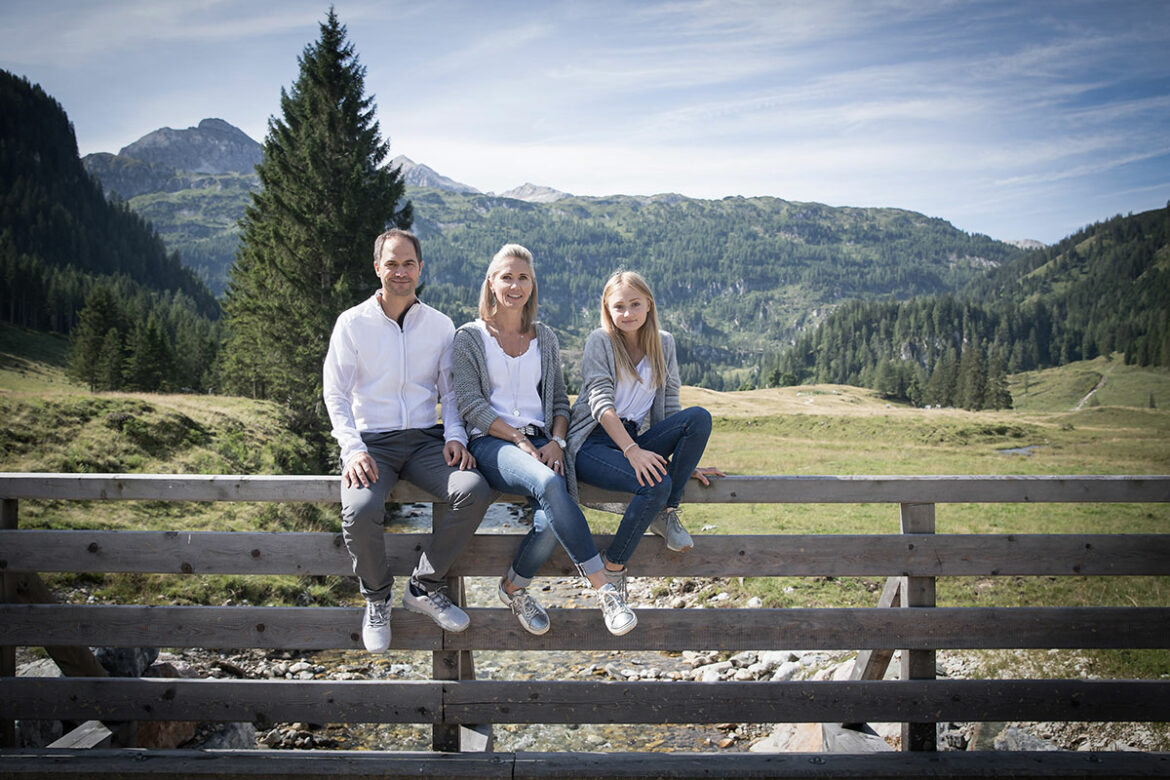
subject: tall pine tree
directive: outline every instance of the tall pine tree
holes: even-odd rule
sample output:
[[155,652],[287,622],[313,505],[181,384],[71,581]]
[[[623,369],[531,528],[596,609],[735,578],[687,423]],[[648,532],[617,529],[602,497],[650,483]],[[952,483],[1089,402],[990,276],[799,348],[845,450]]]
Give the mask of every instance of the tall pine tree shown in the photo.
[[320,40],[306,47],[299,59],[300,72],[291,89],[281,93],[282,118],[270,117],[262,162],[257,168],[263,187],[241,221],[241,244],[230,277],[225,306],[230,333],[224,351],[223,376],[230,390],[286,404],[293,429],[306,433],[327,429],[321,398],[321,369],[335,317],[374,290],[373,241],[388,226],[411,227],[412,209],[409,201],[399,205],[405,189],[399,170],[380,167],[389,150],[374,119],[373,96],[364,96],[364,71],[333,9],[320,27]]

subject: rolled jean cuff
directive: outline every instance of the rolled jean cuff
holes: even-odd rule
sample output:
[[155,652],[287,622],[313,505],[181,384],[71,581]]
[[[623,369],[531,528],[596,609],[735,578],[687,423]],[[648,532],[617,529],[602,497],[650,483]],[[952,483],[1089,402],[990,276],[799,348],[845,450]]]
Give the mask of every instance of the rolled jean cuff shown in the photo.
[[586,561],[576,564],[576,566],[582,577],[587,577],[600,571],[605,567],[599,552]]
[[507,575],[507,580],[517,587],[522,588],[528,587],[531,583],[533,578],[520,575],[510,565]]

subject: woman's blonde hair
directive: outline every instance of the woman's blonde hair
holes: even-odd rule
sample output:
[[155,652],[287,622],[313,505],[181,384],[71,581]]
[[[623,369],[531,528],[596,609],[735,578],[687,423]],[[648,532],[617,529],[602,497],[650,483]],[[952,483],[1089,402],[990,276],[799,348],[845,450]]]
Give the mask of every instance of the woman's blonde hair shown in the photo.
[[494,256],[486,271],[479,298],[478,313],[481,320],[490,321],[497,312],[497,302],[491,288],[491,280],[505,260],[515,258],[526,262],[531,272],[532,292],[522,311],[521,329],[526,332],[536,319],[538,304],[537,284],[532,253],[520,244],[510,243],[504,245]]
[[657,310],[653,294],[643,277],[635,271],[618,271],[611,275],[604,288],[601,300],[601,324],[610,336],[613,347],[618,375],[627,374],[636,381],[640,379],[623,337],[613,321],[608,308],[609,298],[618,287],[628,286],[647,299],[647,317],[638,332],[638,343],[649,360],[651,371],[651,382],[654,387],[665,386],[666,369],[658,323]]

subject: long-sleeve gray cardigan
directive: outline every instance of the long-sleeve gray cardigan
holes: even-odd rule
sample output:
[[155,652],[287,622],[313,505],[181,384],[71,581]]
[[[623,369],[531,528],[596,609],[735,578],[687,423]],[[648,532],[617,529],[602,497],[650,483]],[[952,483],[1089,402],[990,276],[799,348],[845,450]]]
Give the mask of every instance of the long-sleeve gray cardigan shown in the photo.
[[[482,331],[474,321],[457,328],[453,341],[452,372],[458,409],[469,434],[473,427],[486,434],[491,424],[499,415],[490,404],[491,382],[488,373]],[[570,419],[570,407],[563,374],[557,337],[549,327],[537,321],[535,325],[540,352],[542,380],[537,389],[540,396],[547,430],[551,432],[553,419],[558,416]],[[571,493],[576,499],[576,485],[574,459],[566,457],[563,464],[565,477]]]
[[[615,408],[616,365],[611,337],[602,327],[591,332],[587,339],[582,358],[582,388],[573,407],[567,439],[567,460],[575,463],[577,453],[598,424],[602,413],[607,409]],[[680,376],[677,361],[675,343],[671,334],[660,330],[660,335],[666,367],[665,384],[657,388],[650,412],[642,424],[643,429],[660,421],[680,410]],[[576,498],[576,486],[574,482],[570,487]]]

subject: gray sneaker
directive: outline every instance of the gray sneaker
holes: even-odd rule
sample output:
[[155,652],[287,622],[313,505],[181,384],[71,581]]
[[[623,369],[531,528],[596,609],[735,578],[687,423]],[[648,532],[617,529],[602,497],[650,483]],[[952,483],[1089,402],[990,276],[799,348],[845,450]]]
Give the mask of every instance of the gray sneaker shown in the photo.
[[367,651],[374,653],[384,653],[388,649],[391,639],[391,627],[390,622],[391,616],[390,593],[383,601],[367,600],[365,614],[363,618],[362,633],[363,643]]
[[524,629],[533,635],[542,635],[548,632],[550,625],[548,613],[528,592],[526,588],[521,588],[510,594],[504,589],[504,579],[501,578],[498,588],[498,594],[501,601],[509,607],[516,616]]
[[656,516],[648,528],[652,533],[665,538],[667,548],[676,552],[684,551],[694,546],[693,538],[682,526],[678,516],[680,511],[675,507],[666,507]]
[[628,607],[618,590],[609,582],[594,591],[598,597],[606,625],[610,633],[616,636],[622,636],[635,628],[637,624],[637,618],[633,611]]
[[466,612],[452,602],[444,589],[427,592],[411,581],[403,595],[403,605],[410,611],[429,616],[444,630],[457,633],[466,630],[470,624],[470,619]]

